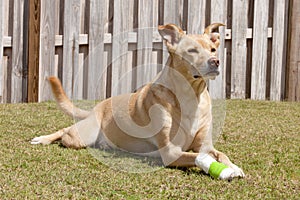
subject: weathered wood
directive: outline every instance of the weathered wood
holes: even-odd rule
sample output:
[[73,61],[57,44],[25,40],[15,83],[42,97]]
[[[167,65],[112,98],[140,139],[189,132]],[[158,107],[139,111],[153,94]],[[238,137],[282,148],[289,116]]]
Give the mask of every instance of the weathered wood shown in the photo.
[[22,80],[23,78],[23,24],[24,4],[24,0],[15,0],[13,4],[13,13],[14,11],[13,20],[13,38],[14,38],[12,42],[12,64],[11,85],[11,102],[14,103],[18,103],[22,102],[23,94],[22,90],[23,88]]
[[[182,0],[164,0],[164,22],[163,24],[173,23],[174,24],[181,27],[182,17],[182,7],[181,7],[183,4]],[[162,64],[165,65],[169,56],[169,54],[165,45],[163,45],[163,59]]]
[[[225,95],[225,90],[226,84],[225,86],[224,81],[226,77],[224,72],[224,68],[223,68],[225,64],[224,60],[225,56],[224,54],[225,38],[225,27],[219,27],[220,39],[220,45],[218,49],[218,55],[220,62],[219,71],[220,69],[220,75],[215,78],[217,79],[210,81],[209,82],[209,90],[210,94],[213,99],[224,99],[226,94]],[[211,0],[211,23],[217,23],[215,22],[226,24],[227,9],[226,2],[227,1]]]
[[246,41],[248,24],[248,18],[246,14],[248,10],[248,0],[233,0],[232,27],[232,48],[231,77],[231,98],[245,98],[246,90],[246,81],[247,49],[247,45]]
[[206,4],[206,0],[200,0],[202,1],[196,0],[189,0],[188,3],[188,22],[187,33],[190,34],[201,34],[204,32],[205,24],[205,16]]
[[[79,33],[85,33],[89,30],[86,30],[87,27],[86,26],[90,23],[88,22],[86,23],[87,20],[90,20],[86,16],[91,14],[90,9],[88,9],[89,3],[90,5],[90,0],[80,0],[79,14],[80,16]],[[101,10],[104,10],[105,7],[102,7]],[[101,11],[99,10],[99,12],[103,12]],[[90,13],[87,13],[88,12]]]
[[82,75],[78,73],[79,69],[79,38],[80,22],[79,24],[80,18],[80,0],[65,0],[64,5],[64,28],[63,47],[64,45],[63,54],[63,63],[62,82],[63,86],[68,97],[72,99],[77,99],[78,93],[83,91],[78,91],[77,88],[73,88],[74,80],[76,77]]
[[255,1],[254,10],[254,14],[253,43],[252,62],[251,85],[251,98],[258,100],[264,100],[266,96],[266,81],[267,59],[267,37],[268,33],[267,29],[268,25],[268,15],[269,9],[268,5],[270,0],[261,0],[259,1]]
[[[161,53],[162,45],[162,40],[156,29],[158,24],[174,23],[186,29],[187,33],[202,33],[206,23],[215,22],[222,22],[228,25],[225,29],[221,28],[221,35],[225,37],[228,49],[227,66],[225,66],[225,58],[222,45],[220,48],[219,56],[222,64],[221,69],[223,70],[217,80],[211,81],[210,88],[213,97],[224,98],[225,84],[227,83],[227,97],[236,98],[252,97],[254,99],[265,99],[278,100],[282,99],[284,93],[292,100],[299,98],[299,66],[299,62],[296,45],[299,35],[291,32],[288,49],[286,45],[287,1],[279,0],[273,1],[231,0],[222,1],[216,0],[205,0],[201,1],[193,0],[121,0],[115,1],[107,0],[103,1],[89,0],[61,0],[47,1],[31,0],[27,2],[41,2],[41,11],[40,34],[38,34],[39,22],[36,14],[38,7],[31,7],[29,12],[24,5],[25,0],[1,0],[0,5],[2,16],[0,20],[0,40],[0,93],[3,102],[16,102],[24,101],[28,93],[29,101],[36,101],[37,95],[40,101],[52,99],[51,91],[45,78],[51,75],[58,75],[63,81],[63,85],[69,97],[73,99],[99,99],[110,96],[112,90],[117,94],[131,91],[137,85],[150,81],[152,77],[162,67],[156,67],[139,72],[142,76],[134,74],[132,78],[132,67],[156,62],[165,64],[168,52]],[[26,40],[27,16],[34,20],[30,20],[29,39]],[[28,62],[26,62],[26,43],[30,44]],[[286,48],[293,52],[286,64]],[[291,31],[293,26],[292,21],[297,18],[294,11],[291,17]],[[291,0],[291,12],[298,2]],[[138,29],[145,27],[155,27],[153,31]],[[106,72],[100,67],[110,66],[107,77]],[[232,7],[233,13],[230,10],[226,20],[226,9]],[[26,73],[27,64],[29,68],[29,76],[27,80]],[[91,83],[96,79],[103,81],[98,83]],[[120,85],[119,89],[113,88],[116,83]],[[28,81],[28,92],[24,93]],[[33,35],[40,39],[36,42]],[[224,37],[220,43],[224,46]],[[37,56],[35,51],[39,52],[39,60]],[[274,15],[272,10],[274,1]],[[88,52],[95,52],[88,56]],[[89,61],[84,63],[85,57]],[[270,10],[272,15],[268,16]]]
[[130,76],[131,66],[127,63],[128,40],[128,32],[129,22],[128,18],[129,14],[129,8],[128,1],[116,0],[114,2],[114,10],[113,29],[112,52],[112,96],[119,95],[117,94],[127,93],[131,91],[131,74]]
[[286,5],[286,0],[277,0],[276,2],[275,0],[274,11],[273,29],[272,48],[272,59],[271,74],[270,95],[270,100],[274,100],[278,101],[281,100],[282,96],[282,78],[283,72],[284,56],[286,55],[284,51],[285,36],[286,33],[285,28],[285,9],[283,9]]
[[40,50],[39,67],[39,95],[38,99],[40,102],[52,99],[51,89],[47,81],[47,77],[53,75],[57,75],[54,73],[55,59],[55,22],[53,17],[55,14],[55,5],[50,1],[41,1],[41,13],[40,40],[40,47],[39,52]]
[[30,0],[29,3],[29,23],[28,44],[28,102],[37,102],[38,100],[38,95],[39,75],[39,49],[40,43],[39,45],[40,39],[40,0]]
[[300,29],[299,25],[300,21],[300,1],[294,0],[292,0],[290,4],[291,13],[290,14],[290,26],[289,30],[290,34],[289,39],[289,51],[287,78],[288,77],[286,88],[287,92],[287,99],[290,101],[300,101],[300,51],[299,47],[300,41]]
[[154,26],[153,21],[153,0],[139,0],[138,4],[139,6],[138,11],[138,23],[139,27],[138,31],[137,52],[137,66],[136,70],[137,74],[137,84],[135,89],[139,88],[145,84],[151,81],[155,76],[157,71],[155,70],[158,70],[152,66],[154,65],[151,65],[152,61],[152,43],[153,31],[152,27]]
[[3,99],[4,85],[4,78],[3,63],[4,65],[3,58],[3,45],[4,27],[4,2],[2,1],[0,1],[0,103],[3,103]]
[[153,0],[153,8],[152,12],[153,20],[153,24],[156,31],[159,24],[159,1],[161,0]]
[[11,64],[9,58],[8,60],[8,56],[3,56],[2,59],[2,64],[3,68],[1,72],[2,72],[2,85],[3,83],[2,88],[3,88],[2,92],[1,103],[9,103],[10,101],[10,92],[9,88],[10,88],[8,84],[9,83],[8,80],[8,66]]
[[101,1],[97,0],[90,0],[90,4],[89,25],[89,46],[88,65],[89,63],[88,70],[88,99],[104,99],[106,96],[106,71],[107,73],[106,65],[107,65],[104,61],[104,27],[106,22],[107,10],[102,8],[108,7],[108,0]]

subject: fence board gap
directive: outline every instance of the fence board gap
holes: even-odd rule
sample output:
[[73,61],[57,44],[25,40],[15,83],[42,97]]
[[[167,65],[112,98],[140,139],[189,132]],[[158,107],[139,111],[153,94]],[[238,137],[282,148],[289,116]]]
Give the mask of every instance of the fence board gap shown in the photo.
[[231,60],[232,55],[231,50],[232,50],[231,46],[231,42],[229,41],[225,41],[225,45],[226,53],[224,56],[226,56],[226,64],[225,62],[226,68],[226,86],[225,90],[226,88],[225,94],[226,92],[226,98],[230,99],[231,97],[231,70],[232,64],[231,66],[232,58]]
[[271,67],[272,57],[271,59],[272,53],[272,40],[268,38],[267,45],[267,60],[266,77],[266,82],[265,89],[266,91],[265,98],[263,99],[270,100],[270,90],[271,78],[271,74],[272,68],[271,70],[272,65]]
[[106,62],[107,70],[107,77],[106,81],[107,85],[106,90],[106,98],[108,98],[112,96],[112,45],[110,44],[106,44],[104,47],[107,56]]
[[246,76],[246,90],[245,97],[247,98],[251,98],[251,81],[252,65],[252,54],[253,40],[251,39],[247,39],[247,59]]

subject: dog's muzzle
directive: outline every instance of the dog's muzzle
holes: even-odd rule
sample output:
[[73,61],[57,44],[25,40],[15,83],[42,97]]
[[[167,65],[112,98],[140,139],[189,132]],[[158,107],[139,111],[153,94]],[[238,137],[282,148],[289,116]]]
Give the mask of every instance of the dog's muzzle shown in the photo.
[[219,58],[218,60],[216,57],[213,57],[211,58],[207,61],[210,67],[210,68],[214,69],[218,69],[218,68],[220,64]]
[[219,71],[219,67],[220,63],[219,59],[218,59],[215,57],[211,57],[207,62],[209,68],[209,72],[205,75],[212,76],[218,76],[220,72]]

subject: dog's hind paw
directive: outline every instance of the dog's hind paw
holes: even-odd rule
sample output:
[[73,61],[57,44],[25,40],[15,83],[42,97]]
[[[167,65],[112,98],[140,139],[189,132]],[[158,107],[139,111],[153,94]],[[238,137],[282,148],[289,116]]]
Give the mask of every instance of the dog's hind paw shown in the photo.
[[47,136],[38,136],[40,137],[36,137],[32,139],[30,143],[34,145],[39,144],[47,145],[52,143],[51,142],[48,138],[47,140]]
[[233,164],[231,167],[234,171],[234,177],[238,177],[243,178],[245,177],[245,175],[242,169],[237,166]]

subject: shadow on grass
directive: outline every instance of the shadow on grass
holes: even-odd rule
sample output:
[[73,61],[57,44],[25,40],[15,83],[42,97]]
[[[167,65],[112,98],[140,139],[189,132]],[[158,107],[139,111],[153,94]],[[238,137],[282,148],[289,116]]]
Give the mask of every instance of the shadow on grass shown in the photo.
[[[131,173],[147,173],[163,169],[164,168],[174,169],[182,171],[185,175],[195,174],[203,176],[207,176],[207,174],[202,170],[196,167],[164,167],[161,157],[157,157],[143,156],[124,151],[116,149],[110,148],[91,148],[87,148],[87,149],[91,155],[103,164],[108,167],[112,169],[117,171],[121,171]],[[61,148],[67,148],[58,141],[54,142]]]
[[88,150],[93,157],[100,161],[103,164],[113,169],[114,170],[126,172],[131,173],[146,173],[155,171],[164,168],[163,163],[160,157],[155,157],[143,156],[124,151],[110,148],[109,149],[105,148],[106,149],[94,148],[88,148]]

